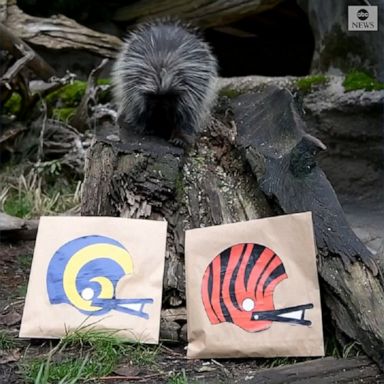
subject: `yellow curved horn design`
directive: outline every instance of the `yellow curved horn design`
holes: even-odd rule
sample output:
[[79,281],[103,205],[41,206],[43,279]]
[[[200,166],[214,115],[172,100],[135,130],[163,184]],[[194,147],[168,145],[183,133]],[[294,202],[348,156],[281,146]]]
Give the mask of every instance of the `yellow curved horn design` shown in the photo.
[[[114,261],[121,267],[125,274],[131,274],[133,271],[132,259],[129,253],[124,249],[115,245],[103,243],[101,244],[95,244],[84,247],[74,254],[67,263],[63,276],[63,285],[64,291],[69,301],[76,307],[81,310],[88,311],[97,311],[101,309],[101,307],[95,306],[92,305],[92,300],[87,300],[82,297],[78,291],[76,285],[77,276],[82,267],[94,260],[104,258]],[[89,280],[100,284],[101,290],[98,298],[112,298],[114,293],[114,287],[111,281],[106,276],[96,276]]]

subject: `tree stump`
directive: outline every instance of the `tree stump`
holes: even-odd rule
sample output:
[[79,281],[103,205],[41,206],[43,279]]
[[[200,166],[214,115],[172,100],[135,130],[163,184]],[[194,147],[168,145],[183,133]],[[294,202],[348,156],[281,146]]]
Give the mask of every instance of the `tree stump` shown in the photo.
[[384,289],[377,276],[378,269],[371,254],[350,229],[332,186],[316,162],[316,154],[326,148],[319,140],[305,132],[305,124],[297,111],[292,95],[287,90],[272,86],[265,86],[262,90],[249,92],[230,99],[222,98],[218,104],[215,115],[193,149],[186,152],[158,138],[132,136],[129,144],[122,144],[99,135],[89,150],[87,157],[82,202],[82,215],[100,215],[165,220],[169,222],[164,283],[163,308],[176,308],[185,306],[184,261],[184,231],[188,229],[254,219],[286,213],[312,211],[318,252],[318,268],[322,285],[322,295],[339,331],[362,344],[365,352],[384,368]]

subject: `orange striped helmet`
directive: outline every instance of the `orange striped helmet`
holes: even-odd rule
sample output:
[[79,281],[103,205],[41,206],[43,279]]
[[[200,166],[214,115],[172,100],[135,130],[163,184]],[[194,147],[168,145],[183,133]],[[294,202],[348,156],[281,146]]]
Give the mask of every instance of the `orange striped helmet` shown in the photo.
[[288,277],[281,259],[274,251],[267,247],[252,243],[243,243],[234,245],[218,254],[207,267],[203,276],[201,292],[204,306],[211,324],[218,324],[224,322],[230,322],[249,332],[261,331],[269,328],[273,321],[287,322],[310,326],[310,321],[304,319],[304,310],[314,307],[310,304],[275,310],[273,299],[273,293],[277,284]]

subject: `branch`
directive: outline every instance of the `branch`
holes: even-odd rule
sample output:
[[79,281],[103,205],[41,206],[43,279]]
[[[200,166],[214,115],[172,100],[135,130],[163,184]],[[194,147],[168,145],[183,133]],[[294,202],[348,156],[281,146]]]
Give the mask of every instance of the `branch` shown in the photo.
[[29,68],[39,77],[44,80],[47,80],[55,74],[54,69],[47,64],[33,49],[14,34],[12,30],[8,28],[4,25],[0,23],[0,48],[9,52],[16,58],[18,59],[26,57],[25,62],[19,63],[18,65],[24,64]]
[[89,124],[88,108],[90,103],[96,104],[97,80],[101,72],[104,68],[108,62],[108,59],[104,59],[97,67],[92,70],[88,78],[87,87],[83,97],[74,115],[70,120],[70,124],[76,128],[81,132],[85,131],[88,128]]

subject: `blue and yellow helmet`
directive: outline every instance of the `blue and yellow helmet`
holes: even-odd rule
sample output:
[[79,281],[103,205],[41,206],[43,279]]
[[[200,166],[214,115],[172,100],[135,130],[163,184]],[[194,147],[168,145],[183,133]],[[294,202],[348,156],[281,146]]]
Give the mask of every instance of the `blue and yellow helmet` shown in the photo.
[[143,318],[148,318],[148,314],[143,311],[144,305],[153,303],[153,299],[149,298],[139,299],[119,299],[115,297],[116,284],[125,276],[133,273],[133,266],[132,259],[129,253],[121,243],[109,237],[97,235],[91,235],[74,239],[61,246],[54,254],[49,263],[46,280],[50,304],[68,303],[86,315],[103,315],[111,310],[115,310]]

